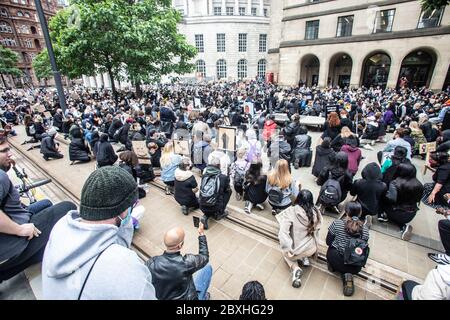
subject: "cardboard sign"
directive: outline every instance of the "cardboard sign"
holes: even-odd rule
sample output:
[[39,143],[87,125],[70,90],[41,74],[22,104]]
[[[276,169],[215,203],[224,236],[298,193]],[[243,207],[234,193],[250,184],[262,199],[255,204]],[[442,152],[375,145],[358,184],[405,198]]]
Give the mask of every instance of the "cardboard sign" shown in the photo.
[[220,150],[228,151],[232,151],[232,152],[236,151],[236,133],[237,129],[236,127],[220,126],[219,127],[217,138],[218,148]]
[[196,108],[200,108],[202,106],[200,98],[194,98],[194,107]]
[[141,164],[151,164],[151,160],[146,143],[145,141],[132,141],[133,152],[134,151],[138,158],[138,162]]
[[424,143],[419,145],[419,154],[428,154],[436,150],[436,142],[432,142],[430,143]]
[[253,118],[254,114],[254,103],[252,102],[245,102],[244,105],[244,112],[247,114],[251,115]]
[[174,148],[174,153],[177,154],[185,156],[190,157],[190,154],[189,141],[185,140],[173,140]]

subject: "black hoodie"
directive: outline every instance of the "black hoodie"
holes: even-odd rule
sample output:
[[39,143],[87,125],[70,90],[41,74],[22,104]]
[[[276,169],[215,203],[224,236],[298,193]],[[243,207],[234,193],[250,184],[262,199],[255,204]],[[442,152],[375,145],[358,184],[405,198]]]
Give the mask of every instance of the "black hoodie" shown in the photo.
[[324,167],[329,167],[332,161],[332,160],[335,156],[335,152],[331,147],[329,148],[325,148],[320,145],[316,147],[316,152],[314,164],[312,170],[312,174],[316,177],[318,177],[321,171]]
[[376,215],[381,211],[380,203],[382,198],[386,192],[387,188],[386,184],[382,180],[382,174],[379,166],[374,162],[372,162],[365,166],[362,172],[362,179],[357,180],[353,185],[351,191],[351,195],[357,196],[357,201],[362,205],[363,214]]

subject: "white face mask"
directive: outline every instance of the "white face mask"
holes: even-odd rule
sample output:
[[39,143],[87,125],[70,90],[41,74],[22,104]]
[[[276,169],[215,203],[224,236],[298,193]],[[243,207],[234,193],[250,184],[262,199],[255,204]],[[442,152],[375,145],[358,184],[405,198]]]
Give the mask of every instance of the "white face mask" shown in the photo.
[[121,221],[117,235],[118,237],[125,246],[129,248],[131,245],[132,240],[134,232],[133,224],[131,214],[131,207],[130,209],[129,207],[127,216],[123,219],[119,218]]

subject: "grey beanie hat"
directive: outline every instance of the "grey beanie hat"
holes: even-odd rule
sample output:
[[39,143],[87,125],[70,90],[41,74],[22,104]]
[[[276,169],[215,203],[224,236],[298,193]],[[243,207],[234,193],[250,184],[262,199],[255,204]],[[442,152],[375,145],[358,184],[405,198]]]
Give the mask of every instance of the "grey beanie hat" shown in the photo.
[[81,218],[91,221],[95,221],[104,220],[119,216],[123,212],[134,204],[138,198],[138,187],[132,175],[122,168],[114,166],[106,166],[96,170],[89,176],[84,185],[81,192],[80,211]]

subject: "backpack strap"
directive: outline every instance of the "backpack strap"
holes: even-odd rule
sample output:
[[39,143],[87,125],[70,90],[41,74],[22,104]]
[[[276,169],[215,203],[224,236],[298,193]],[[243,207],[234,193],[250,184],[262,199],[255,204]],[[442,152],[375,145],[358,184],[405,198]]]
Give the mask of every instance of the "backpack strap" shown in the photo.
[[112,244],[110,244],[103,250],[98,254],[94,262],[91,266],[87,275],[85,279],[79,294],[77,300],[80,300],[85,287],[87,281],[93,268],[97,261],[100,257]]

